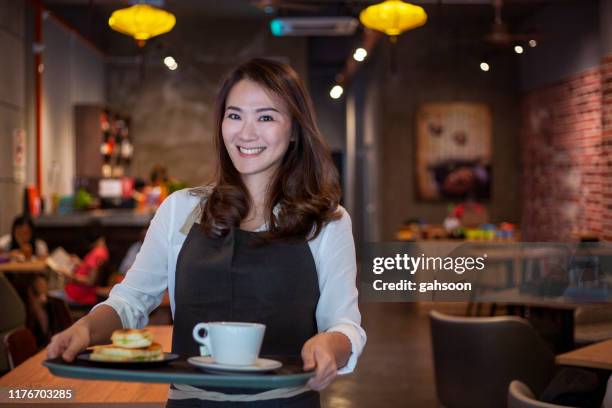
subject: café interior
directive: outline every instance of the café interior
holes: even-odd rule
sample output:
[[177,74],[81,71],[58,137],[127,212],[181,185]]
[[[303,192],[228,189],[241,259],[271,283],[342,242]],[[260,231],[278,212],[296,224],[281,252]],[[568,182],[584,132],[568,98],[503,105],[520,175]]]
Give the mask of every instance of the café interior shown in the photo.
[[[215,170],[213,109],[217,87],[224,73],[248,58],[263,57],[290,64],[302,76],[313,101],[319,127],[332,153],[342,187],[342,205],[350,213],[357,256],[362,325],[369,338],[354,373],[340,376],[320,395],[324,407],[612,407],[612,308],[609,297],[612,219],[612,0],[410,0],[411,12],[380,20],[364,18],[366,8],[399,1],[357,0],[0,0],[0,287],[0,390],[25,384],[77,390],[74,402],[85,404],[122,403],[164,407],[169,385],[76,380],[52,376],[41,364],[50,338],[90,311],[129,271],[157,207],[173,192],[210,182]],[[367,255],[372,243],[419,245],[447,253],[464,244],[477,248],[491,243],[490,258],[499,253],[500,268],[491,268],[497,279],[490,298],[396,298],[366,295]],[[595,284],[586,285],[597,296],[585,300],[565,287],[553,297],[516,295],[504,299],[506,275],[520,281],[536,269],[545,270],[553,245],[597,245]],[[170,13],[175,22],[144,39],[112,19],[115,11],[141,4]],[[75,291],[62,262],[77,267],[91,250],[103,246],[108,255],[87,282],[90,292]],[[168,340],[172,319],[167,295],[148,322]],[[25,235],[25,245],[10,245]]]

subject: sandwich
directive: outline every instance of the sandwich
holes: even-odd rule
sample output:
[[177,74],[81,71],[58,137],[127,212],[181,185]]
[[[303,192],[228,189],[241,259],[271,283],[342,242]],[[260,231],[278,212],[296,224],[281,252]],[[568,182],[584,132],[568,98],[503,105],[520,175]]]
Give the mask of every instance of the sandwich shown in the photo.
[[147,347],[141,348],[128,348],[118,347],[113,344],[96,346],[92,347],[93,351],[90,355],[90,359],[94,361],[140,362],[153,361],[159,361],[163,359],[164,354],[162,350],[162,346],[158,343],[153,343]]
[[112,344],[94,346],[89,349],[93,351],[90,355],[90,359],[96,361],[125,362],[134,362],[157,361],[163,360],[164,354],[161,345],[153,342],[153,337],[152,333],[145,329],[122,329],[114,331],[111,337]]
[[151,346],[153,342],[153,335],[147,329],[123,329],[114,331],[111,338],[114,347],[128,348],[126,349],[144,348]]

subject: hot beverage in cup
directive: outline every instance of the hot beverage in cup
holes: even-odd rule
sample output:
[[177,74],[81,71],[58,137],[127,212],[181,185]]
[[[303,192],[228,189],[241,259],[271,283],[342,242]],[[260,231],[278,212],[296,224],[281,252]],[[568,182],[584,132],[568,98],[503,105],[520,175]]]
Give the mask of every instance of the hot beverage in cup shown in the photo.
[[219,364],[245,366],[254,364],[258,357],[264,336],[265,329],[265,325],[257,323],[227,322],[211,322],[209,323],[200,323],[196,324],[193,330],[193,336],[196,342],[200,343],[200,354],[203,356],[210,356]]

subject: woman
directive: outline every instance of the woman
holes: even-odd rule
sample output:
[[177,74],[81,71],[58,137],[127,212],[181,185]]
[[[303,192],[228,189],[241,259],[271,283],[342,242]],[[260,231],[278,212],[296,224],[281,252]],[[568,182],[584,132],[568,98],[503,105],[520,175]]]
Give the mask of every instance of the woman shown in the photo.
[[74,304],[87,305],[93,305],[98,302],[100,297],[106,298],[110,290],[110,287],[101,287],[97,286],[101,270],[110,257],[102,225],[99,221],[94,221],[88,224],[86,238],[88,251],[82,259],[75,255],[71,255],[73,268],[65,273],[69,275],[64,289],[51,290],[49,294],[53,296],[67,301]]
[[36,238],[34,226],[30,218],[25,216],[19,216],[14,219],[11,230],[11,234],[0,237],[0,252],[9,252],[11,257],[19,259],[29,259],[33,255],[39,258],[45,258],[48,254],[48,248],[45,242]]
[[162,204],[151,223],[139,255],[123,282],[113,289],[109,298],[71,328],[53,339],[48,350],[49,357],[60,355],[71,361],[77,352],[92,344],[107,341],[112,331],[122,327],[141,327],[146,324],[148,313],[158,305],[168,286],[174,320],[172,352],[195,355],[199,352],[190,332],[197,322],[221,320],[261,322],[267,326],[261,353],[302,356],[305,370],[315,369],[315,374],[306,387],[286,388],[257,393],[248,390],[200,389],[176,385],[170,389],[168,407],[222,407],[230,401],[243,401],[243,406],[318,407],[318,391],[328,386],[338,373],[352,371],[366,341],[357,304],[355,251],[349,215],[338,204],[340,193],[336,174],[330,155],[316,126],[311,102],[298,75],[287,65],[255,58],[234,69],[222,84],[217,98],[216,125],[217,175],[214,185],[190,191],[182,190],[171,195]]
[[89,250],[82,260],[74,255],[73,258],[75,265],[72,276],[69,280],[64,289],[68,301],[84,305],[94,305],[98,300],[98,295],[104,294],[104,288],[96,286],[100,273],[100,270],[109,259],[109,252],[101,225],[94,224],[89,227],[89,239],[90,245]]

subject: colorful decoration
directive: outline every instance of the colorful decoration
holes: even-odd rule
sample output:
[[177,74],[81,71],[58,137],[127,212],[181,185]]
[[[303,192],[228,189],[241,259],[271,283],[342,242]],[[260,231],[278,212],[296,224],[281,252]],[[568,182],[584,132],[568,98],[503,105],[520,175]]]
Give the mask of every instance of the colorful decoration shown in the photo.
[[386,0],[384,2],[370,6],[363,10],[360,14],[360,21],[365,27],[379,31],[393,37],[397,36],[404,32],[421,26],[425,24],[427,20],[427,15],[423,8],[398,0]]
[[175,26],[176,20],[175,16],[171,13],[161,9],[145,4],[137,4],[127,8],[121,9],[114,11],[109,19],[109,26],[114,30],[134,38],[140,47],[144,46],[146,40],[159,35],[169,32]]

